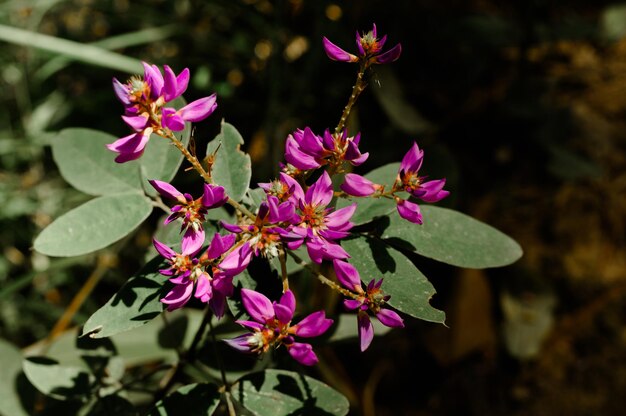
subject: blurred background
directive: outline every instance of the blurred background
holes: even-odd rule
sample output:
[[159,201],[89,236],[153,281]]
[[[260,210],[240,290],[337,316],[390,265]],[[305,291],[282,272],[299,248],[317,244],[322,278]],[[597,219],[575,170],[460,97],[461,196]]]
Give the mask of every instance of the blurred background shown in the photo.
[[[192,71],[192,80],[186,96],[189,101],[217,91],[219,107],[215,115],[198,126],[194,136],[200,150],[217,134],[222,117],[240,130],[253,161],[253,184],[276,176],[286,134],[309,125],[317,133],[335,126],[353,85],[356,67],[327,60],[321,44],[322,35],[348,50],[355,50],[354,31],[368,31],[375,22],[380,34],[387,34],[389,47],[402,42],[403,54],[397,62],[376,69],[350,120],[351,132],[362,131],[361,147],[372,155],[357,173],[400,159],[415,139],[426,152],[424,171],[432,178],[447,177],[452,196],[443,203],[499,228],[522,244],[525,255],[516,265],[494,270],[464,270],[417,258],[415,262],[437,289],[433,304],[447,313],[447,327],[407,319],[407,329],[378,338],[365,354],[355,354],[354,342],[322,350],[323,364],[310,373],[341,390],[351,400],[354,415],[619,415],[626,406],[626,121],[626,2],[543,0],[513,1],[472,0],[464,1],[193,0],[5,0],[0,3],[0,269],[0,337],[23,349],[83,322],[116,291],[143,261],[157,217],[143,228],[112,258],[99,254],[66,259],[49,258],[31,250],[33,238],[56,217],[89,198],[67,185],[56,170],[48,143],[64,127],[90,127],[121,137],[127,134],[110,82],[112,77],[127,79],[125,56]],[[57,323],[96,267],[103,275],[95,290],[67,322]],[[88,45],[118,53],[111,56],[90,56]],[[51,37],[31,37],[30,31]],[[57,43],[55,37],[76,43]]]

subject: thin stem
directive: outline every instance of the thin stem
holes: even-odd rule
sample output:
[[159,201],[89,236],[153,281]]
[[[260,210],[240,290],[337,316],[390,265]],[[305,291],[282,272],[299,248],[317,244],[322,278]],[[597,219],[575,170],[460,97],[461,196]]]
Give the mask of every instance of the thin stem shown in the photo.
[[279,253],[279,258],[281,269],[281,273],[283,285],[283,293],[285,293],[288,289],[289,291],[289,284],[286,263],[286,251],[282,247]]
[[367,84],[364,80],[364,76],[365,72],[368,67],[367,63],[361,63],[355,84],[352,89],[352,92],[347,104],[344,109],[342,115],[338,124],[335,130],[335,135],[341,134],[345,126],[351,111],[359,96],[366,88]]
[[210,184],[213,183],[212,179],[210,175],[202,166],[198,159],[195,157],[188,151],[183,143],[175,137],[175,135],[170,131],[166,131],[169,133],[165,137],[169,139],[185,157],[193,167],[201,176],[205,182]]
[[229,391],[226,391],[224,394],[226,399],[228,411],[229,416],[237,416],[236,413],[234,406],[232,402],[231,395]]
[[324,284],[347,297],[358,300],[360,295],[354,293],[342,287],[336,283],[329,279],[323,274],[316,270],[294,253],[291,251],[289,251],[289,255],[299,264],[311,271],[314,275],[315,274],[319,281]]
[[[189,152],[181,141],[177,139],[171,131],[168,131],[166,138],[170,140],[184,156],[198,173],[199,173],[205,182],[209,184],[213,183],[210,173],[205,170],[199,160]],[[252,220],[256,219],[256,216],[243,206],[229,197],[227,203],[247,216]]]

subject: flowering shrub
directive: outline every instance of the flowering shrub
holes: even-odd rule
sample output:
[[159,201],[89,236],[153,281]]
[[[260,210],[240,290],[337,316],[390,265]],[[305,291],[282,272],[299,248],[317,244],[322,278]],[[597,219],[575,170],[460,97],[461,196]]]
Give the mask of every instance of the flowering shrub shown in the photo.
[[[283,361],[284,349],[297,365],[314,366],[321,360],[315,348],[328,342],[329,334],[337,330],[337,319],[355,322],[351,335],[358,336],[361,351],[365,351],[374,340],[373,316],[386,328],[402,328],[406,319],[420,319],[443,324],[446,315],[428,303],[436,291],[405,254],[412,252],[457,266],[480,268],[502,266],[518,259],[522,252],[514,241],[492,228],[455,211],[420,203],[436,203],[449,196],[445,179],[430,179],[421,172],[425,152],[414,142],[399,163],[388,164],[362,176],[351,171],[368,160],[367,138],[351,133],[345,123],[359,96],[366,88],[371,66],[395,62],[401,55],[401,44],[384,51],[386,36],[379,38],[375,24],[371,31],[357,35],[357,54],[350,54],[324,37],[325,52],[333,60],[358,64],[356,82],[337,126],[318,135],[307,126],[288,135],[278,177],[250,189],[250,157],[240,150],[243,140],[233,125],[223,122],[221,134],[207,145],[207,158],[199,157],[189,145],[191,124],[206,120],[218,106],[216,94],[185,104],[181,99],[191,76],[187,67],[177,75],[167,64],[162,70],[144,62],[144,74],[123,83],[113,78],[113,89],[123,108],[122,119],[133,132],[113,141],[99,133],[90,138],[87,130],[73,129],[63,131],[63,143],[54,146],[55,158],[65,178],[75,187],[97,197],[57,219],[34,242],[35,249],[50,256],[75,256],[101,249],[132,233],[157,206],[167,213],[160,236],[152,238],[157,255],[84,324],[81,340],[104,339],[147,324],[156,317],[195,304],[206,304],[204,314],[189,344],[179,334],[175,341],[179,359],[169,368],[173,373],[157,395],[153,414],[173,414],[178,399],[200,404],[193,411],[211,414],[220,407],[230,414],[243,407],[256,414],[282,415],[302,412],[344,415],[349,409],[347,399],[327,385],[306,376],[272,367]],[[102,371],[91,374],[31,359],[25,367],[30,381],[44,393],[68,398],[41,381],[56,371],[73,376],[61,382],[76,388],[80,376],[90,381],[90,388],[78,395],[83,399],[115,400],[132,409],[118,381],[112,381]],[[227,345],[244,356],[253,356],[262,364],[245,376],[227,373],[218,362],[219,377],[198,360],[200,345]],[[326,295],[336,292],[344,306],[313,309],[299,281],[310,277],[325,286]],[[185,160],[203,183],[203,194],[195,197],[170,183]],[[90,173],[80,172],[70,166],[80,162],[66,155],[71,145],[92,157]],[[276,386],[286,382],[301,392],[298,399]],[[261,289],[273,286],[283,289],[280,297]],[[232,329],[232,321],[245,329]]]

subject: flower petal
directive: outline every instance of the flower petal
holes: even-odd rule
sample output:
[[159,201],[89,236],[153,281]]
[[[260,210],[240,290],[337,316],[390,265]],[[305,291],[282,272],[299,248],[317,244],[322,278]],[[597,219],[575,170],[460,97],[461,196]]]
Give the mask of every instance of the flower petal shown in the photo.
[[198,122],[203,120],[213,113],[217,106],[216,101],[216,94],[212,94],[211,96],[205,97],[194,101],[179,110],[178,112],[185,121]]
[[318,361],[318,359],[314,352],[313,353],[312,346],[309,344],[295,342],[287,346],[289,353],[295,360],[304,365],[310,366],[315,365]]
[[333,43],[325,37],[323,37],[323,43],[324,49],[327,55],[331,60],[343,62],[357,62],[358,58],[354,55],[350,54]]
[[384,325],[388,327],[395,327],[397,328],[404,327],[403,319],[395,312],[389,309],[380,309],[376,316],[380,322]]
[[295,334],[302,337],[315,337],[320,335],[327,331],[333,323],[333,319],[326,319],[324,310],[320,310],[309,315],[291,328],[295,328]]
[[334,260],[333,263],[336,276],[339,281],[343,286],[352,291],[359,293],[363,293],[360,276],[357,269],[352,265],[347,262],[339,260]]
[[273,306],[270,300],[264,295],[252,290],[243,288],[241,291],[241,295],[243,306],[251,317],[251,318],[260,323],[264,324],[269,320],[273,319],[275,315]]
[[180,308],[186,304],[191,297],[194,287],[193,282],[188,282],[190,283],[185,285],[183,284],[174,286],[174,287],[165,297],[160,300],[163,303],[167,305],[167,310],[170,311]]
[[367,313],[359,310],[357,319],[358,321],[358,331],[360,342],[360,348],[363,353],[366,350],[372,342],[374,334],[373,326]]
[[179,197],[183,197],[183,194],[179,191],[172,185],[166,182],[157,180],[149,180],[150,185],[160,194],[165,197],[170,199],[179,200]]

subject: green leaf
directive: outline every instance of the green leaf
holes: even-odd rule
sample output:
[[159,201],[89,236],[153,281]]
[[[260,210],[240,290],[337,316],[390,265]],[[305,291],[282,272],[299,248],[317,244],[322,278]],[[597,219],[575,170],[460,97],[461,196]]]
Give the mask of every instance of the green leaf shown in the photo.
[[[176,174],[184,158],[183,154],[169,141],[171,140],[152,134],[144,153],[138,161],[141,166],[142,175],[147,179],[154,179],[167,182],[171,181]],[[185,129],[181,132],[176,133],[179,140],[187,147],[191,136],[191,123],[185,123]],[[179,109],[186,104],[183,98],[181,96],[167,105]],[[149,195],[156,195],[156,191],[149,185],[144,188]]]
[[362,281],[367,284],[373,279],[385,278],[382,287],[384,292],[391,296],[388,304],[398,310],[416,318],[432,322],[443,323],[445,319],[445,313],[432,307],[429,302],[432,297],[436,292],[433,286],[408,258],[379,239],[363,237],[342,241],[342,247],[348,251],[351,255],[350,263],[354,265],[359,272]]
[[[342,198],[337,201],[337,209],[345,207],[355,202],[357,203],[357,209],[350,221],[356,225],[360,225],[368,223],[377,217],[388,215],[396,209],[396,204],[394,200],[386,198],[352,197],[348,198]],[[387,189],[392,186],[397,175],[400,163],[391,163],[373,170],[363,176],[376,184],[385,185]]]
[[522,256],[522,249],[514,240],[496,229],[466,215],[454,210],[426,205],[421,207],[424,225],[414,225],[396,215],[390,215],[388,225],[382,223],[382,238],[387,239],[390,244],[413,251],[423,256],[456,266],[476,269],[505,266],[516,261]]
[[28,414],[22,406],[18,390],[18,378],[22,371],[22,355],[19,349],[4,340],[0,339],[0,367],[2,370],[2,381],[0,384],[0,414],[4,415],[19,416],[25,416]]
[[90,195],[102,195],[120,193],[132,191],[142,191],[141,177],[137,168],[137,164],[133,162],[120,164],[114,161],[114,153],[108,150],[104,145],[115,142],[117,137],[95,130],[80,128],[63,129],[52,142],[52,151],[53,157],[64,179],[75,188]]
[[247,312],[243,306],[240,296],[240,289],[245,288],[255,290],[258,284],[256,280],[250,275],[247,269],[242,272],[233,278],[233,285],[235,289],[234,295],[227,298],[227,304],[235,320],[246,319],[248,318]]
[[34,249],[46,255],[65,257],[83,255],[101,249],[121,239],[132,232],[136,228],[148,217],[152,210],[151,201],[139,193],[128,193],[102,196],[92,200],[66,213],[58,218],[41,232],[34,242]]
[[213,414],[219,405],[221,396],[216,385],[210,384],[199,383],[186,385],[173,392],[157,403],[155,407],[150,413],[151,416],[209,416]]
[[68,400],[77,399],[86,400],[91,393],[91,386],[94,382],[94,377],[80,368],[61,366],[56,361],[43,357],[29,357],[23,361],[23,369],[25,374],[28,379],[39,391],[48,396],[61,400]]
[[349,410],[349,402],[344,396],[324,383],[307,376],[293,372],[281,370],[270,370],[254,373],[241,378],[231,389],[234,398],[247,409],[259,416],[315,415],[334,415],[339,416],[346,415]]
[[156,257],[146,265],[133,277],[103,306],[94,313],[84,325],[82,335],[88,334],[93,338],[99,338],[106,337],[141,326],[152,320],[164,310],[164,305],[159,300],[166,295],[168,288],[163,285],[168,278],[157,271],[166,267],[160,257]]
[[69,57],[86,63],[131,73],[137,73],[142,70],[141,63],[139,60],[129,57],[95,46],[21,29],[5,25],[0,25],[0,40],[28,47],[37,48],[49,52]]
[[235,127],[228,123],[222,121],[221,132],[207,145],[207,155],[211,155],[215,152],[215,161],[212,167],[212,177],[215,183],[224,187],[229,197],[238,202],[242,200],[248,189],[251,176],[251,163],[250,156],[240,150],[240,146],[245,142],[242,137]]

